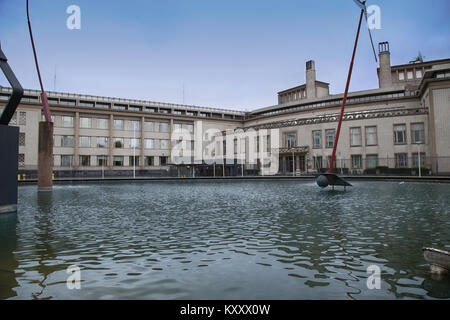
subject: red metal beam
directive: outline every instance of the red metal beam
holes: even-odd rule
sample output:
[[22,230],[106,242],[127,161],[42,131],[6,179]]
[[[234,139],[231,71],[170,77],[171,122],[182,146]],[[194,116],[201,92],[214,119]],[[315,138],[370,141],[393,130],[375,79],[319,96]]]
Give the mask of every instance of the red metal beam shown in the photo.
[[43,110],[45,118],[47,122],[52,122],[52,120],[50,114],[48,101],[46,93],[45,93],[41,76],[38,63],[37,55],[34,42],[31,25],[29,14],[29,7],[28,5],[29,1],[27,0],[26,4],[27,14],[28,25],[31,41],[33,51],[34,55],[37,72],[41,89],[41,98],[43,106]]
[[363,15],[364,17],[364,9],[362,9],[361,12],[355,43],[352,57],[348,75],[345,91],[344,95],[343,102],[341,109],[339,121],[336,134],[330,166],[329,173],[332,173],[334,165],[336,153],[337,148],[340,134],[341,127],[343,119],[344,111],[347,99],[348,92],[352,73],[357,46],[359,38],[360,31]]

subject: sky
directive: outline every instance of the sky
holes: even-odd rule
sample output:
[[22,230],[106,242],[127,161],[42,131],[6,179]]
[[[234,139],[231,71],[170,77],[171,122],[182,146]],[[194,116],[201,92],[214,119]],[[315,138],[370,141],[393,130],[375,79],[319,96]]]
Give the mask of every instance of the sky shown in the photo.
[[[30,15],[45,90],[155,101],[248,111],[277,104],[277,92],[305,83],[305,62],[311,59],[315,61],[318,80],[330,83],[330,92],[335,95],[344,91],[360,11],[352,0],[297,1],[291,0],[133,0],[123,1],[101,0],[30,0]],[[411,0],[372,0],[367,5],[378,5],[381,10],[381,29],[373,31],[374,42],[390,41],[391,64],[405,64],[417,57],[419,51],[429,60],[450,58],[450,0],[415,1]],[[0,0],[0,42],[11,66],[25,89],[39,89],[39,85],[27,25],[25,0]],[[355,62],[350,92],[378,88],[377,65],[374,59],[366,25],[362,29]],[[81,30],[69,30],[65,22],[71,15],[65,12],[71,4],[81,8]],[[0,74],[0,85],[8,86],[6,79]]]

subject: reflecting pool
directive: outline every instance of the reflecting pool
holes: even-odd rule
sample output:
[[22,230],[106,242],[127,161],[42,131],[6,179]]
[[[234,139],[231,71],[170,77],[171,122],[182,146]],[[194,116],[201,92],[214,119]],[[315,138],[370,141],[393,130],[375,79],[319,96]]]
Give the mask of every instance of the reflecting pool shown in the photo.
[[[52,194],[38,194],[36,185],[19,187],[19,213],[0,215],[0,299],[450,299],[450,275],[438,278],[431,274],[422,252],[424,245],[450,250],[450,184],[378,182],[356,182],[348,192],[321,190],[313,182],[285,181],[172,181],[174,182],[96,183],[56,185]],[[67,268],[73,265],[80,267],[81,289],[69,290],[67,286]],[[371,273],[366,269],[373,264],[381,268],[381,288],[370,290],[367,285]]]

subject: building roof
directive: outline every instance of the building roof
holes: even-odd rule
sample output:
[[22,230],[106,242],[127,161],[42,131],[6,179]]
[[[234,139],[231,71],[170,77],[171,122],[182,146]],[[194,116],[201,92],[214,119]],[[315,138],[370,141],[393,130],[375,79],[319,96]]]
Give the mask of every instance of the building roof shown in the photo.
[[[301,84],[303,85],[298,86],[288,89],[278,92],[279,95],[287,92],[296,90],[305,88],[306,86],[306,84]],[[329,86],[329,83],[324,82],[316,80],[316,84],[319,84],[323,86]]]

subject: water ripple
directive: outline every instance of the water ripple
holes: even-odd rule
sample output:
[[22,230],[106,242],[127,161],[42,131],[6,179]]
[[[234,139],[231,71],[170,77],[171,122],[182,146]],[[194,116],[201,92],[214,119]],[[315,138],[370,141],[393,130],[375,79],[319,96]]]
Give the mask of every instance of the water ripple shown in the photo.
[[[0,270],[1,275],[0,298],[41,299],[369,299],[450,299],[449,279],[434,280],[423,258],[421,248],[426,245],[450,249],[449,186],[436,184],[355,183],[354,189],[346,193],[319,190],[310,184],[290,181],[270,181],[266,182],[193,182],[115,183],[56,186],[52,194],[38,194],[36,188],[31,186],[19,187],[19,214],[0,216],[2,255]],[[72,265],[80,266],[82,274],[82,290],[67,290],[65,283],[67,277],[66,268]],[[379,265],[382,271],[382,290],[371,291],[366,287],[369,265]]]

